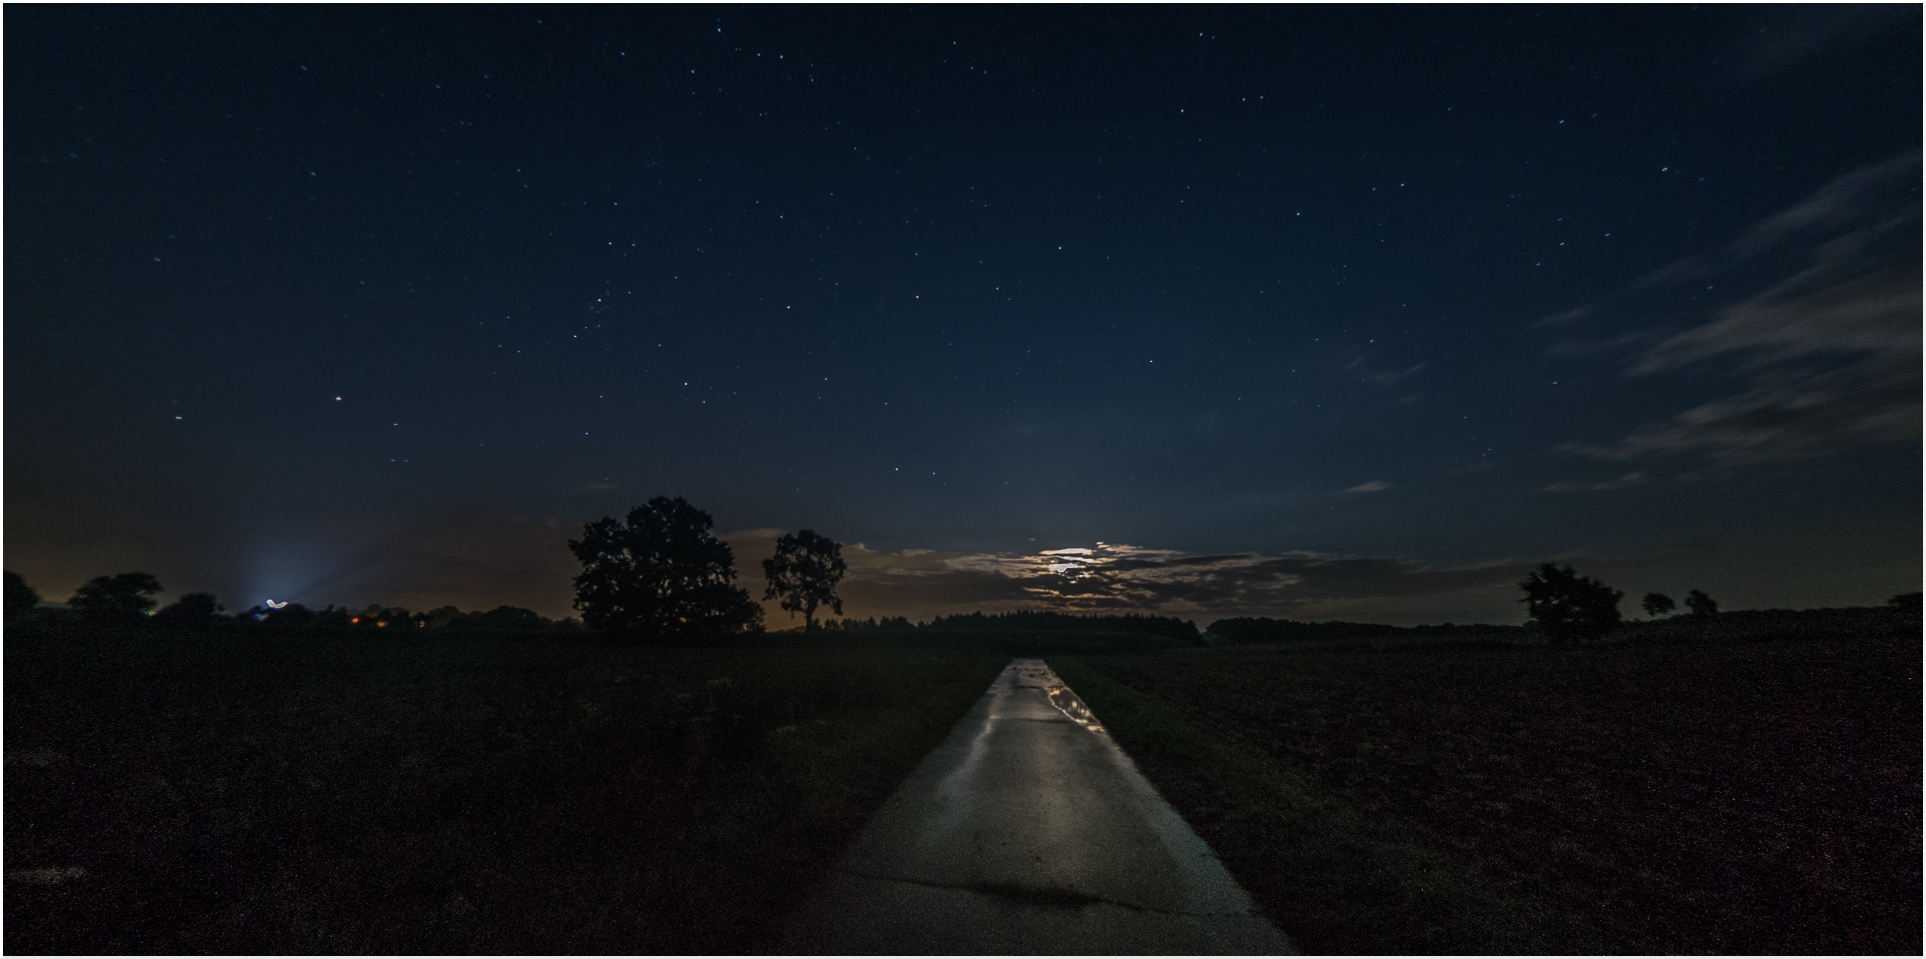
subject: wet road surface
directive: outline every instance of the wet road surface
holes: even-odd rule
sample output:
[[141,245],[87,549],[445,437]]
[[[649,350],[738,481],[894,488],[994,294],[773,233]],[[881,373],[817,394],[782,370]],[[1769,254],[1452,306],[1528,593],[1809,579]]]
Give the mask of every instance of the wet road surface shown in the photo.
[[1040,659],[1012,661],[970,712],[865,826],[836,868],[789,923],[776,949],[782,952],[856,954],[1274,954],[1294,952],[1289,940],[1254,912],[1249,898],[1206,846],[1153,790],[1087,709]]

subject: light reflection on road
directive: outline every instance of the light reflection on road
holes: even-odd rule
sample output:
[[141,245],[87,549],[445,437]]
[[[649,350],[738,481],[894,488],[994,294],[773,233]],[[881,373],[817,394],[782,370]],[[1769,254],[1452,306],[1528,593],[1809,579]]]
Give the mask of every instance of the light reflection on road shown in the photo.
[[1051,705],[1068,718],[1092,732],[1103,732],[1104,728],[1087,706],[1041,660],[1019,660],[1017,664],[1020,670],[1019,676],[1022,684],[1042,689]]
[[1089,708],[1066,686],[1060,685],[1047,691],[1051,704],[1073,721],[1094,732],[1103,732],[1104,728],[1097,720]]

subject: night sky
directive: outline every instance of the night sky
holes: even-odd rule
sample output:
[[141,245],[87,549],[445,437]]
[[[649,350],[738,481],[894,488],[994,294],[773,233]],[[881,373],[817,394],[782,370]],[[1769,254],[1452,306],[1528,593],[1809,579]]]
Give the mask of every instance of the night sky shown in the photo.
[[1030,608],[1410,622],[1522,622],[1517,583],[1534,562],[1565,561],[1627,593],[1707,591],[1726,608],[1868,605],[1921,586],[1921,8],[1897,7],[531,8],[9,6],[5,24],[5,565],[53,600],[95,575],[143,569],[179,593],[212,590],[232,610],[261,603],[519,606],[570,616],[570,536],[655,495],[682,496],[713,515],[756,597],[775,535],[807,527],[847,544],[846,613],[861,616]]

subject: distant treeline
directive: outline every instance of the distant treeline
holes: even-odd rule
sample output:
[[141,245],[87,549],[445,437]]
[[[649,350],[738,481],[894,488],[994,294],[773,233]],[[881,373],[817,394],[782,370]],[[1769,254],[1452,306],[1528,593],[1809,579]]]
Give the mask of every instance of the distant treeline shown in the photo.
[[1203,639],[1193,622],[1170,617],[1136,615],[1078,615],[1047,611],[1019,610],[1001,613],[976,612],[938,617],[932,621],[914,623],[903,617],[825,620],[821,628],[832,630],[878,630],[986,633],[1137,633],[1164,637],[1189,645],[1203,645]]
[[[1620,623],[1611,634],[1620,642],[1651,643],[1781,637],[1792,631],[1816,635],[1874,633],[1892,628],[1895,622],[1917,626],[1921,613],[1920,593],[1910,593],[1892,597],[1883,607],[1729,610],[1710,615],[1690,615]],[[1339,640],[1365,640],[1457,636],[1487,638],[1509,643],[1543,638],[1539,625],[1444,624],[1407,627],[1351,622],[1309,622],[1243,617],[1216,620],[1202,636],[1207,645],[1223,646]]]
[[398,629],[514,632],[580,629],[579,623],[571,618],[556,622],[528,609],[502,605],[492,610],[465,612],[452,605],[414,613],[403,607],[390,607],[374,604],[359,610],[331,605],[317,611],[298,604],[291,604],[281,608],[254,607],[234,617],[238,623],[282,627],[309,627],[360,630]]
[[1240,617],[1216,620],[1202,636],[1209,645],[1240,645],[1318,640],[1369,639],[1427,636],[1488,635],[1496,633],[1523,633],[1526,627],[1511,625],[1463,624],[1448,623],[1409,627],[1336,621],[1320,622],[1304,622],[1263,618]]

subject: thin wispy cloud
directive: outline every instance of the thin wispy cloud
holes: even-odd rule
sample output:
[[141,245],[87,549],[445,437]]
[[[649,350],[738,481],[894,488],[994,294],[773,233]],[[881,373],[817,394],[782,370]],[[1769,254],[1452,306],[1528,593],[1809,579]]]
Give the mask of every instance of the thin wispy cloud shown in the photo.
[[1631,472],[1616,479],[1593,483],[1558,482],[1547,485],[1542,491],[1551,492],[1606,491],[1644,485],[1648,480],[1643,472]]
[[1654,338],[1649,331],[1555,345],[1551,352],[1579,355],[1618,344],[1651,343],[1632,358],[1625,372],[1634,377],[1658,376],[1722,360],[1751,378],[1745,390],[1685,409],[1666,420],[1645,424],[1614,442],[1572,442],[1560,448],[1609,461],[1694,452],[1725,466],[1812,458],[1867,444],[1918,440],[1921,427],[1920,155],[1910,154],[1848,173],[1787,208],[1754,224],[1720,250],[1681,259],[1643,279],[1633,291],[1703,284],[1708,292],[1732,280],[1754,288],[1698,325]]

